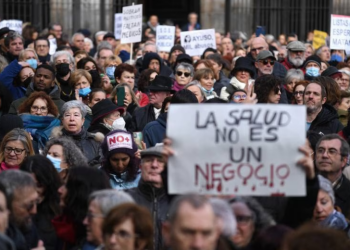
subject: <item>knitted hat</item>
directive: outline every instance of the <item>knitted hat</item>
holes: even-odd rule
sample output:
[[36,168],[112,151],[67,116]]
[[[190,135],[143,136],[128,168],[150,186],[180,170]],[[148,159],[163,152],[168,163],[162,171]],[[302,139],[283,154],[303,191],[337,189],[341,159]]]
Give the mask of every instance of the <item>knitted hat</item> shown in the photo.
[[109,159],[113,154],[118,153],[124,153],[128,155],[130,157],[134,157],[134,154],[137,152],[138,148],[136,144],[133,139],[133,134],[127,131],[121,130],[115,130],[110,132],[105,136],[105,137],[101,145],[102,152],[105,159]]
[[151,52],[147,53],[146,53],[143,58],[143,63],[142,68],[143,70],[148,69],[149,65],[152,59],[153,60],[158,60],[160,67],[162,67],[162,61],[160,57],[157,53]]
[[238,71],[242,70],[246,71],[250,73],[250,77],[253,78],[254,76],[255,68],[252,60],[246,57],[241,57],[236,60],[236,61],[234,69],[233,69],[231,74],[234,76]]
[[316,63],[321,69],[321,59],[316,55],[312,55],[307,58],[306,59],[304,64],[305,66],[306,67],[308,63],[312,62]]
[[92,107],[92,119],[91,124],[93,124],[97,122],[97,121],[113,112],[118,111],[119,111],[122,116],[124,112],[124,108],[123,107],[119,107],[109,99],[107,98],[108,99],[104,99],[97,103]]
[[184,54],[179,54],[176,59],[176,64],[175,62],[176,66],[178,63],[184,62],[188,63],[192,65],[193,61],[191,57],[192,56],[187,55],[189,54],[182,53]]
[[0,141],[2,141],[3,137],[14,128],[23,128],[23,122],[21,118],[19,116],[11,114],[6,114],[0,117]]
[[185,49],[181,46],[181,45],[178,44],[174,45],[171,49],[169,53],[169,59],[171,55],[175,50],[183,51],[182,52],[182,53],[186,53]]

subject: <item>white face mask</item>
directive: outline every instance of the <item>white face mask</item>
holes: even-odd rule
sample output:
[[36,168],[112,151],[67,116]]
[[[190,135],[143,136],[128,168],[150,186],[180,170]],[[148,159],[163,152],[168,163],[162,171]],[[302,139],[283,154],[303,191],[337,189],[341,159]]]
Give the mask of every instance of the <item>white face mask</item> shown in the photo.
[[114,120],[113,124],[112,125],[113,130],[118,130],[116,129],[125,130],[125,120],[121,117],[117,118],[119,119]]

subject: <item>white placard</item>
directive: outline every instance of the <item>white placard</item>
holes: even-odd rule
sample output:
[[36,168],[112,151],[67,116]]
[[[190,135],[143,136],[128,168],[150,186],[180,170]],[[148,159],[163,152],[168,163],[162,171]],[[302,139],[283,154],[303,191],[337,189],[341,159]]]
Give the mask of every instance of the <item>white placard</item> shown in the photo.
[[13,30],[19,33],[20,34],[22,34],[22,29],[23,21],[21,20],[2,20],[0,23],[0,28],[7,27],[11,30]]
[[51,55],[53,55],[56,51],[57,47],[57,43],[56,38],[53,38],[49,39],[50,46],[49,53]]
[[330,43],[330,47],[331,49],[340,50],[349,50],[350,46],[350,16],[335,15],[331,15],[331,22]]
[[107,136],[107,142],[108,150],[110,151],[114,149],[123,148],[127,148],[131,149],[133,148],[132,145],[133,139],[130,134],[118,132]]
[[174,46],[175,34],[175,27],[173,26],[159,25],[157,26],[156,35],[156,43],[158,47],[158,50],[161,51],[170,52],[171,48]]
[[122,13],[115,13],[114,20],[114,34],[116,39],[119,40],[121,38],[122,26],[122,15],[123,17]]
[[123,7],[122,14],[122,25],[121,40],[121,44],[130,43],[140,42],[141,41],[142,31],[142,4],[138,4],[140,5],[135,5]]
[[187,54],[191,56],[200,56],[206,48],[212,48],[216,49],[215,33],[215,29],[208,29],[204,30],[197,30],[193,31],[181,32],[181,44],[185,49]]
[[174,194],[182,194],[192,192],[204,194],[227,194],[263,196],[306,196],[306,178],[303,170],[295,163],[303,156],[297,148],[305,144],[306,132],[306,108],[302,105],[275,105],[267,104],[253,105],[221,104],[186,104],[178,105],[174,104],[170,106],[167,121],[167,135],[172,141],[172,145],[175,155],[169,158],[168,167],[168,173],[169,193]]

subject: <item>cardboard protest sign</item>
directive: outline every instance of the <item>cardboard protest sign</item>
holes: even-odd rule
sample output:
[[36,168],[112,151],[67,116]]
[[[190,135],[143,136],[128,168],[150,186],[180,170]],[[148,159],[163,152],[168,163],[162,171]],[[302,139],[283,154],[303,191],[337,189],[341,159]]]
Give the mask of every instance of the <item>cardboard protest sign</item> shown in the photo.
[[0,23],[0,28],[8,27],[11,30],[13,30],[19,33],[20,34],[22,34],[22,29],[23,21],[21,20],[2,20]]
[[215,33],[215,29],[208,29],[204,30],[197,30],[193,31],[181,32],[181,44],[185,49],[187,54],[191,56],[200,56],[206,48],[212,48],[216,49]]
[[135,5],[123,7],[122,14],[122,23],[121,40],[121,44],[130,43],[140,42],[141,41],[142,31],[142,4],[138,5]]
[[175,155],[169,158],[168,165],[168,175],[169,193],[174,194],[182,194],[192,192],[204,194],[227,194],[265,196],[306,196],[306,178],[303,170],[295,164],[302,157],[297,148],[305,144],[306,107],[299,105],[253,105],[205,104],[201,105],[195,104],[184,104],[180,105],[172,104],[169,109],[167,121],[167,135],[172,141],[172,145]]
[[330,43],[330,47],[331,49],[340,50],[349,50],[350,44],[350,16],[335,15],[331,15],[331,22]]
[[123,17],[122,13],[115,13],[114,20],[114,34],[116,39],[120,39],[121,38],[122,26],[122,17]]
[[326,44],[326,39],[328,35],[326,32],[317,30],[314,30],[314,34],[313,43],[312,45],[314,49],[317,49],[322,46]]
[[158,50],[161,51],[170,52],[171,48],[174,46],[175,34],[175,27],[173,26],[159,25],[157,26],[156,35],[156,45],[158,46]]

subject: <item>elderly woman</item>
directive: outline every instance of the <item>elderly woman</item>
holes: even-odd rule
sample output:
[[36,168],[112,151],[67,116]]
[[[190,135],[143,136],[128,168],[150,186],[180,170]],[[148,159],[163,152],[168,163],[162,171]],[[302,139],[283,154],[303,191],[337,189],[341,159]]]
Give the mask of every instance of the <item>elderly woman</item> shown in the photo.
[[61,136],[65,136],[70,137],[74,141],[76,145],[83,153],[87,157],[89,165],[93,166],[98,164],[100,156],[99,151],[100,144],[99,142],[104,137],[99,134],[93,134],[88,132],[83,126],[85,120],[86,112],[86,108],[84,104],[79,101],[69,101],[63,105],[61,113],[62,113],[61,124],[62,122],[63,127],[55,128],[52,132],[52,137],[57,138]]
[[285,88],[287,97],[289,103],[292,103],[293,96],[294,94],[293,90],[297,82],[304,80],[304,74],[302,70],[298,69],[292,69],[288,70],[285,78],[283,87]]
[[94,133],[99,132],[105,135],[114,130],[119,129],[125,129],[125,122],[122,116],[124,112],[124,107],[119,107],[109,99],[105,99],[95,104],[92,110],[93,117],[88,131]]
[[24,159],[28,156],[34,155],[34,152],[30,136],[25,130],[16,128],[6,134],[3,139],[0,145],[0,172],[9,169],[18,169],[22,163]]
[[258,103],[277,104],[279,103],[281,96],[281,80],[278,78],[272,75],[264,75],[256,79],[255,84],[255,92],[257,96],[258,102]]
[[237,59],[235,66],[231,73],[233,76],[230,81],[230,83],[227,87],[223,87],[220,94],[220,98],[226,100],[228,100],[229,97],[232,92],[237,89],[242,89],[247,90],[248,86],[252,84],[254,82],[253,78],[255,73],[255,68],[254,68],[252,60],[246,57],[241,57]]
[[136,144],[133,139],[133,135],[127,131],[119,130],[115,130],[107,134],[101,146],[102,152],[104,157],[104,161],[101,168],[104,172],[108,174],[110,180],[111,186],[115,189],[122,190],[137,187],[138,183],[140,179],[140,171],[137,159],[136,160],[135,154],[138,149]]
[[110,211],[103,222],[102,229],[104,245],[103,250],[123,249],[132,250],[138,250],[153,249],[153,224],[151,215],[147,209],[138,205],[130,203],[125,203],[114,208]]
[[77,100],[81,100],[83,103],[87,105],[89,101],[89,95],[91,91],[92,78],[88,71],[81,69],[77,69],[71,74],[70,81],[71,88],[75,90],[75,96]]
[[58,110],[56,106],[52,100],[45,92],[41,91],[36,91],[31,94],[19,107],[18,111],[19,115],[23,121],[23,124],[26,131],[30,133],[33,139],[33,146],[36,153],[37,153],[44,148],[46,143],[48,140],[53,128],[60,126],[60,122],[57,118],[59,114]]
[[175,81],[173,86],[173,90],[178,91],[184,88],[187,84],[191,82],[194,74],[194,69],[192,65],[188,63],[183,62],[179,64],[178,63],[175,69]]
[[79,148],[77,148],[73,140],[67,137],[63,137],[59,138],[55,138],[51,139],[46,143],[46,147],[43,151],[43,155],[47,157],[53,164],[55,168],[58,172],[67,169],[74,167],[83,166],[88,166],[88,161]]
[[194,80],[198,81],[201,87],[201,89],[205,94],[206,100],[208,100],[218,96],[214,90],[215,73],[210,69],[209,68],[206,68],[195,71]]
[[186,85],[184,88],[190,90],[196,97],[198,101],[198,103],[201,103],[205,101],[206,99],[206,95],[202,89],[201,85],[200,85],[199,81],[195,80]]
[[335,197],[333,188],[331,182],[327,179],[319,175],[318,177],[319,181],[319,189],[318,193],[317,202],[314,209],[313,216],[313,220],[320,224],[325,226],[342,230],[349,231],[349,225],[344,215],[335,209]]

